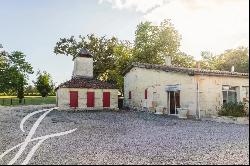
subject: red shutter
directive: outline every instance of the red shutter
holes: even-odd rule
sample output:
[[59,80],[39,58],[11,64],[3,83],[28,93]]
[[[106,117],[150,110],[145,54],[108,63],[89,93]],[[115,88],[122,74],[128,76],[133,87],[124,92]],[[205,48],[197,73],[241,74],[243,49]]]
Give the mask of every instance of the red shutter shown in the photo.
[[70,91],[70,107],[74,107],[74,108],[78,107],[78,92],[76,91]]
[[103,107],[110,107],[110,92],[103,92]]
[[132,97],[131,95],[131,91],[129,91],[129,99],[133,98]]
[[94,107],[95,103],[95,93],[93,92],[87,92],[87,107]]
[[148,96],[147,89],[145,89],[145,98],[146,100]]

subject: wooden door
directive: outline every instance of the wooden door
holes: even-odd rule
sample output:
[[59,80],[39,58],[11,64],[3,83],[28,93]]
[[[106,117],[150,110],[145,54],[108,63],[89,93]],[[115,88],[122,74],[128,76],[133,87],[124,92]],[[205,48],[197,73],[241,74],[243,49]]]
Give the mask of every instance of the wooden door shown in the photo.
[[110,107],[110,92],[103,92],[103,107]]
[[70,107],[76,108],[77,106],[78,108],[78,92],[76,91],[70,91]]
[[95,103],[95,93],[93,92],[87,92],[87,107],[94,107]]
[[169,97],[170,95],[170,114],[175,114],[175,100],[174,95],[175,97],[174,92],[168,92],[170,93]]
[[169,92],[170,94],[170,114],[178,114],[177,108],[180,108],[180,93],[179,91],[177,92]]

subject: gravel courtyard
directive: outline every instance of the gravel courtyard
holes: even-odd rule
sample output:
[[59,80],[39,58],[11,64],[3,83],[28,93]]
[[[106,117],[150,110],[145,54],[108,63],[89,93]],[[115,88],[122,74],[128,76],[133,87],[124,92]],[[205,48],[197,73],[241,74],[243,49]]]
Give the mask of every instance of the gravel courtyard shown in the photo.
[[[30,160],[29,164],[148,164],[239,164],[249,164],[249,125],[243,125],[219,123],[207,121],[181,120],[165,116],[139,112],[112,112],[108,111],[102,112],[98,111],[92,112],[63,112],[52,110],[43,120],[36,131],[33,138],[59,132],[61,132],[77,128],[75,132],[63,136],[51,138],[42,143]],[[24,141],[29,131],[32,126],[42,113],[32,116],[24,125],[27,132],[23,133],[20,129],[19,125],[23,117],[32,111],[11,110],[11,111],[0,109],[0,155],[6,150]],[[38,142],[36,140],[28,145],[24,152],[15,164],[20,164],[26,157],[31,148]],[[0,159],[0,164],[7,164],[14,156],[18,152],[15,150],[2,158],[2,162]]]

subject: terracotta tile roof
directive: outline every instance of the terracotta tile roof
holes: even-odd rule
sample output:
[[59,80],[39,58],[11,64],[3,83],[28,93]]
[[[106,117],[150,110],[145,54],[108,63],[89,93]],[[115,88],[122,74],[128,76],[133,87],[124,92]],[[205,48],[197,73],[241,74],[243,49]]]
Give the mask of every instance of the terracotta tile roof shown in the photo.
[[70,80],[63,83],[56,88],[56,90],[60,88],[84,88],[101,89],[117,89],[114,84],[109,83],[107,82],[101,81],[94,79],[81,78],[77,77],[78,78],[73,78]]
[[208,70],[193,68],[188,68],[171,66],[161,65],[150,64],[142,63],[134,63],[124,70],[123,75],[127,74],[131,69],[135,67],[149,69],[158,70],[168,72],[177,72],[186,73],[189,75],[203,75],[220,76],[225,76],[236,77],[240,77],[249,78],[249,73],[242,73],[225,71],[213,70]]

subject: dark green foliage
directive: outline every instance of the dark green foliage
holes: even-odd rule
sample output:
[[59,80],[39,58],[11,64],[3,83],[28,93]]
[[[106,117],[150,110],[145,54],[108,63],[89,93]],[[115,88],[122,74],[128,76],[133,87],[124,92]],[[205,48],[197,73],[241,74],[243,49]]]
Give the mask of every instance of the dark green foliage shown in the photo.
[[52,79],[49,73],[48,73],[44,71],[43,73],[39,72],[38,71],[37,77],[38,75],[37,80],[38,81],[34,82],[34,83],[38,92],[40,93],[42,97],[47,97],[49,94],[50,93],[53,91],[54,85],[52,81]]
[[231,103],[227,103],[223,104],[223,105],[219,111],[218,115],[219,114],[221,116],[227,116],[242,117],[246,116],[246,113],[244,109],[244,104],[241,102],[237,103],[229,102]]
[[245,47],[238,47],[240,48],[226,50],[225,52],[219,55],[215,55],[209,52],[202,52],[201,68],[205,69],[214,70],[218,70],[231,71],[231,67],[234,66],[235,68],[235,72],[245,72],[245,73],[249,72],[249,49]]
[[134,45],[133,58],[135,62],[147,63],[156,64],[163,64],[164,62],[164,56],[167,55],[173,56],[179,51],[181,37],[178,32],[174,27],[169,20],[165,20],[158,26],[156,26],[149,22],[140,23],[137,27],[137,29],[135,33],[135,40]]
[[17,96],[19,99],[19,103],[21,103],[21,101],[24,97],[24,78],[21,74],[19,80],[19,81],[17,85]]
[[0,92],[3,93],[12,93],[16,94],[19,98],[20,99],[22,99],[24,95],[24,87],[27,83],[27,78],[28,74],[32,74],[33,73],[33,69],[31,65],[25,60],[26,55],[21,52],[17,51],[13,52],[10,54],[7,52],[3,51],[1,52],[0,53]]
[[[180,36],[168,19],[161,23],[161,26],[155,26],[150,22],[145,22],[138,25],[135,35],[135,40],[133,44],[127,41],[119,41],[116,37],[108,38],[104,36],[102,37],[98,37],[92,34],[85,37],[79,36],[78,40],[73,36],[69,38],[63,38],[58,42],[56,44],[54,51],[56,54],[60,54],[69,55],[75,57],[81,48],[85,48],[89,50],[93,55],[94,65],[94,77],[109,82],[115,83],[122,94],[123,92],[123,76],[122,74],[123,70],[133,62],[137,62],[157,64],[164,64],[164,55],[169,55],[173,56],[176,52],[177,54],[180,44]],[[175,59],[175,63],[183,62],[183,59],[190,59],[190,58],[186,56],[183,58],[176,56]]]

